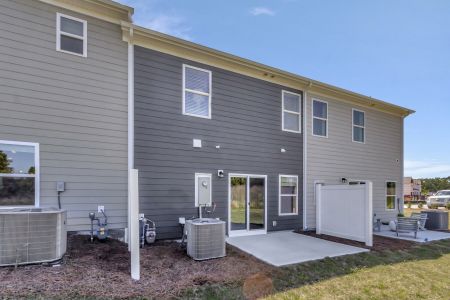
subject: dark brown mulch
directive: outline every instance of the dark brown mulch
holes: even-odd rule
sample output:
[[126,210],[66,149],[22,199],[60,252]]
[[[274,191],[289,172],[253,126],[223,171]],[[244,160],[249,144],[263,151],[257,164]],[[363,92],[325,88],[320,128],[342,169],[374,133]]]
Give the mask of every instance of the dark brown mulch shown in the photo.
[[326,240],[353,246],[369,249],[373,251],[397,250],[401,250],[408,249],[418,244],[417,243],[410,241],[398,239],[384,237],[375,235],[373,237],[373,247],[369,247],[364,244],[366,243],[346,239],[327,235],[323,234],[319,235],[312,231],[298,231],[297,233],[306,235]]
[[253,257],[231,247],[227,247],[227,257],[219,259],[198,262],[189,258],[176,242],[158,242],[141,250],[141,280],[137,282],[131,281],[129,271],[129,255],[126,245],[116,240],[109,240],[103,243],[99,242],[90,243],[88,236],[70,235],[68,241],[68,252],[59,266],[30,265],[26,266],[0,268],[0,298],[34,298],[41,297],[45,299],[51,298],[64,299],[88,297],[110,298],[170,298],[178,295],[183,290],[190,287],[213,283],[223,283],[241,281],[255,274],[268,274],[276,272],[275,268],[265,264]]

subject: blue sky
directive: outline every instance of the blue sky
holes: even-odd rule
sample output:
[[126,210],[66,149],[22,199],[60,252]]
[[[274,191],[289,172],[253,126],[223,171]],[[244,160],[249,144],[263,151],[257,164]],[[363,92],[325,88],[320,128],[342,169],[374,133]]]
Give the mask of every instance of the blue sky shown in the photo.
[[405,175],[421,177],[450,176],[450,1],[446,0],[341,0],[280,0],[276,1],[236,0],[221,1],[207,0],[120,0],[119,2],[135,7],[134,23],[217,49],[334,85],[416,110],[418,112],[405,120]]

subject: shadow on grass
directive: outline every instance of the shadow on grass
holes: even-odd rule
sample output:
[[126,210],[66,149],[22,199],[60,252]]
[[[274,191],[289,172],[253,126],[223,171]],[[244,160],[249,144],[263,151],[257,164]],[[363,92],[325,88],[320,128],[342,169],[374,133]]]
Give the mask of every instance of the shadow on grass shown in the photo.
[[[413,261],[437,259],[446,254],[450,254],[450,239],[424,244],[416,245],[408,249],[392,251],[389,250],[376,252],[374,251],[357,254],[325,259],[279,268],[274,272],[266,275],[272,278],[273,284],[273,292],[276,293],[280,292],[340,276],[353,273],[361,269],[384,265]],[[178,299],[247,299],[243,293],[243,282],[235,282],[233,283],[224,283],[204,286],[187,290]]]

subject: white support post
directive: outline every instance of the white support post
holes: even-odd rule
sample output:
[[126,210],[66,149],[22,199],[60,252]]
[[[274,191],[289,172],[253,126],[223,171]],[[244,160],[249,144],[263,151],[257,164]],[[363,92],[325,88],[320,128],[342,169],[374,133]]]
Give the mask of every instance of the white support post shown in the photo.
[[365,218],[366,222],[365,243],[367,246],[372,247],[373,245],[373,192],[373,184],[371,181],[367,181],[369,182],[366,182],[365,194],[366,202],[366,214]]
[[317,234],[321,234],[321,226],[322,222],[321,217],[321,212],[322,198],[321,200],[322,195],[321,194],[322,184],[320,184],[316,183],[315,186],[316,214],[316,232]]
[[140,252],[139,243],[139,202],[138,179],[138,169],[131,169],[129,172],[129,189],[130,211],[129,213],[130,217],[129,227],[130,231],[129,240],[129,246],[131,250],[131,275],[132,279],[136,280],[140,279]]

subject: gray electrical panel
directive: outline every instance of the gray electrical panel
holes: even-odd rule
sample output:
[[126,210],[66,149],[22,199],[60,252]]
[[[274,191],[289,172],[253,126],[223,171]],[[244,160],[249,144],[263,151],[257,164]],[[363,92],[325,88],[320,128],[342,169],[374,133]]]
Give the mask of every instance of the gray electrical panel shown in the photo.
[[58,181],[56,184],[56,188],[57,192],[64,192],[65,190],[65,182],[61,181]]
[[211,206],[211,175],[209,174],[198,174],[196,177],[196,198],[197,196],[196,202],[197,206]]

